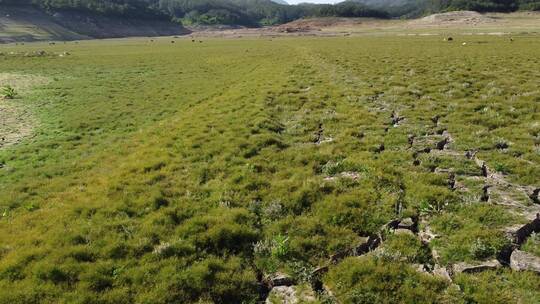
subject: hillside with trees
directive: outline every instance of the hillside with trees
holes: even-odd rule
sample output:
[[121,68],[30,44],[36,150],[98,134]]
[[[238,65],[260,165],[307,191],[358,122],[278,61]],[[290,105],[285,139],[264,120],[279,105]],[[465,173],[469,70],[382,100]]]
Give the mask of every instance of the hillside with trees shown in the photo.
[[188,24],[202,24],[206,25],[219,24],[231,24],[249,26],[255,26],[276,24],[288,22],[302,17],[323,17],[327,16],[350,17],[378,17],[383,18],[388,16],[384,11],[368,7],[364,4],[348,1],[334,5],[315,5],[311,4],[291,5],[281,4],[268,0],[133,0],[23,0],[0,0],[0,5],[32,5],[48,12],[67,11],[88,12],[111,16],[118,16],[130,18],[154,18],[168,19]]
[[372,0],[348,0],[334,5],[322,4],[310,4],[288,5],[269,0],[123,0],[0,0],[0,5],[32,5],[49,13],[60,11],[72,11],[97,14],[117,17],[170,20],[187,25],[208,25],[223,24],[248,26],[252,27],[285,23],[296,19],[310,17],[354,17],[399,18],[416,17],[430,13],[458,10],[472,10],[482,12],[507,12],[519,10],[540,10],[540,1],[536,0],[384,0],[380,1]]

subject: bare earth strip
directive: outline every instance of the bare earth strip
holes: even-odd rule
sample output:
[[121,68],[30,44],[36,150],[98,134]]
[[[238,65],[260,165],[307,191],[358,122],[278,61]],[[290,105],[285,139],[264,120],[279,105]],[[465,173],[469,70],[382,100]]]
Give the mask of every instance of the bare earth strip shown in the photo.
[[412,20],[388,20],[369,18],[344,18],[334,17],[301,19],[277,26],[258,28],[192,28],[191,38],[206,37],[235,38],[248,37],[307,36],[325,37],[330,36],[387,35],[443,35],[454,34],[469,35],[538,34],[540,30],[540,12],[518,12],[505,14],[499,13],[482,14],[470,11],[459,11],[432,15],[423,18]]
[[0,73],[0,87],[9,86],[13,87],[20,95],[16,100],[0,99],[0,149],[17,143],[32,134],[36,123],[31,111],[28,107],[21,105],[20,99],[24,98],[29,89],[38,85],[42,85],[48,82],[47,78],[39,76],[8,73]]
[[0,102],[0,149],[17,143],[24,138],[30,136],[33,130],[34,122],[32,115],[28,109],[20,108],[5,99]]

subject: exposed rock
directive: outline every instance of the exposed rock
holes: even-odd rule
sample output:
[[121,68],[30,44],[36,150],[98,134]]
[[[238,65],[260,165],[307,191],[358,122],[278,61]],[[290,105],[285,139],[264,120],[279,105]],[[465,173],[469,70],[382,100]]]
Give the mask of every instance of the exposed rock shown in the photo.
[[482,162],[481,168],[482,172],[482,176],[487,177],[488,177],[489,173],[489,171],[487,165],[486,166],[485,162]]
[[476,151],[466,151],[465,156],[468,159],[473,159],[475,156],[476,155]]
[[375,249],[379,246],[381,242],[381,238],[378,236],[372,236],[365,238],[365,240],[354,249],[354,255],[358,256],[366,253]]
[[438,262],[440,259],[440,255],[436,249],[434,248],[431,249],[431,254],[434,261]]
[[400,122],[404,120],[405,118],[406,117],[399,116],[396,112],[392,112],[391,117],[391,124],[394,128],[395,127],[399,126]]
[[269,295],[265,302],[267,304],[282,304],[288,303],[286,304],[298,303],[298,300],[296,296],[296,291],[294,287],[292,286],[279,286],[277,287],[276,287],[271,290]]
[[330,260],[332,263],[336,263],[351,255],[351,250],[345,250],[336,253],[330,256]]
[[315,302],[316,300],[315,296],[313,291],[308,288],[302,288],[302,289],[297,286],[280,286],[272,289],[268,297],[265,302],[267,304],[285,304],[308,303]]
[[323,124],[319,122],[315,136],[314,143],[319,144],[321,143],[323,139],[323,135],[324,131]]
[[294,280],[289,276],[285,274],[281,273],[277,273],[267,278],[268,285],[272,287],[283,286],[290,286],[295,284]]
[[357,180],[360,179],[361,175],[361,173],[352,171],[345,171],[347,172],[342,172],[334,176],[329,176],[324,178],[324,180],[329,181],[334,181],[338,179],[339,178],[344,178],[353,180]]
[[480,199],[483,202],[488,202],[490,197],[490,195],[489,190],[491,186],[489,185],[485,185],[482,189],[482,195]]
[[456,188],[456,180],[455,173],[451,172],[449,175],[448,181],[448,185],[451,190],[455,190]]
[[437,235],[432,232],[430,227],[426,224],[424,221],[422,225],[423,227],[422,231],[419,232],[419,237],[422,242],[427,243],[431,242],[431,241],[437,237]]
[[411,230],[407,229],[397,229],[393,231],[395,232],[394,233],[398,235],[403,234],[414,235],[414,234]]
[[414,143],[415,137],[415,135],[411,134],[409,134],[408,137],[408,141],[409,147],[412,147]]
[[319,276],[328,272],[329,268],[328,266],[320,266],[316,268],[312,271],[312,276]]
[[436,276],[444,279],[451,282],[452,281],[451,277],[449,273],[445,267],[442,267],[436,264],[434,267],[432,274]]
[[536,204],[540,204],[540,188],[536,188],[529,194],[529,198]]
[[427,273],[427,272],[426,268],[424,264],[418,264],[414,263],[410,266],[412,267],[417,271],[423,273]]
[[438,150],[443,150],[447,147],[446,146],[449,142],[449,138],[445,137],[445,138],[437,143],[436,146]]
[[518,250],[514,250],[510,258],[510,265],[511,269],[518,271],[532,271],[540,273],[540,258],[532,254],[522,251]]
[[163,243],[161,243],[154,248],[153,253],[159,255],[163,253],[164,251],[168,250],[171,246],[171,244],[167,242]]
[[404,229],[412,231],[416,231],[417,229],[417,224],[415,220],[409,217],[401,220],[397,226],[398,229]]
[[506,229],[506,232],[511,239],[513,243],[519,246],[524,243],[529,236],[533,233],[540,233],[540,214],[537,214],[534,220],[522,226],[513,226]]
[[397,229],[400,223],[400,220],[396,219],[394,220],[392,220],[384,225],[384,229],[389,229],[394,230],[392,229]]
[[509,146],[507,142],[506,142],[503,141],[499,142],[495,144],[495,148],[502,150],[507,149]]
[[453,266],[453,272],[454,274],[465,273],[473,273],[480,272],[501,267],[502,266],[499,261],[495,260],[488,260],[490,261],[485,261],[478,264],[459,263],[454,265]]

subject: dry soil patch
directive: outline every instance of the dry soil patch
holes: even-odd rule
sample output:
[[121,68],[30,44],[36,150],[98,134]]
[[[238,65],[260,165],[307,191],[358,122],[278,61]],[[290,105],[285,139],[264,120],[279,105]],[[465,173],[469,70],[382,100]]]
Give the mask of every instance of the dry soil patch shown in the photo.
[[18,143],[23,139],[31,135],[36,124],[36,121],[29,107],[24,105],[24,100],[29,90],[33,87],[46,84],[48,81],[47,77],[10,73],[0,73],[0,87],[9,86],[13,87],[18,94],[17,98],[11,99],[0,98],[0,149]]

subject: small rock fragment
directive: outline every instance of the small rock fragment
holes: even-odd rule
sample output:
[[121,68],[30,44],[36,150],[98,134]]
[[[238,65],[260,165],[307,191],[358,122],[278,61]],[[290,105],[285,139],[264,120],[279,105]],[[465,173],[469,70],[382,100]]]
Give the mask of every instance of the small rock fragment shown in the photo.
[[394,229],[394,234],[399,235],[414,235],[414,234],[411,230],[407,229],[396,229],[395,231]]
[[433,275],[437,276],[451,282],[452,280],[450,275],[446,268],[438,265],[435,265],[435,266],[433,270]]
[[540,258],[530,253],[518,250],[514,250],[511,255],[510,260],[510,265],[511,269],[518,271],[533,271],[540,274]]
[[473,273],[480,272],[501,267],[500,261],[496,260],[488,260],[490,261],[485,261],[478,264],[459,263],[454,265],[453,266],[453,272],[454,274],[465,273]]
[[275,275],[268,277],[268,282],[271,287],[282,286],[290,286],[295,284],[294,280],[289,276],[285,274],[281,273],[276,273]]

